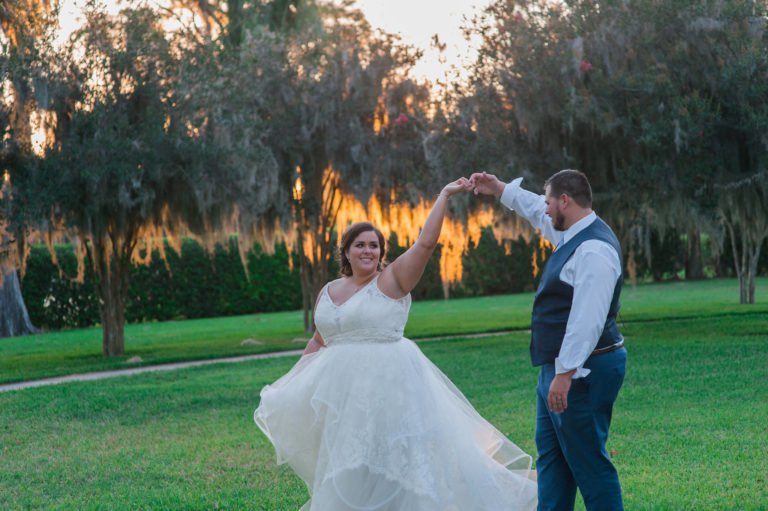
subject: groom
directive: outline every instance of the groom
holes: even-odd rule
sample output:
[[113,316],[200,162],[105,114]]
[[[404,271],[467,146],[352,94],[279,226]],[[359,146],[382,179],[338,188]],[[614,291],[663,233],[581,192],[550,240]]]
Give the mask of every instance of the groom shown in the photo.
[[624,378],[627,355],[616,321],[622,284],[622,262],[620,244],[611,229],[591,210],[592,196],[591,187],[585,175],[577,170],[562,170],[545,182],[545,195],[541,196],[521,189],[521,177],[507,184],[484,172],[472,174],[470,181],[476,193],[498,196],[504,205],[524,217],[548,240],[556,246],[543,271],[533,305],[531,349],[532,364],[540,367],[537,391],[536,443],[538,454],[536,463],[540,511],[570,511],[574,508],[576,489],[580,490],[588,511],[623,511],[621,489],[617,473],[608,455],[606,444],[613,406]]

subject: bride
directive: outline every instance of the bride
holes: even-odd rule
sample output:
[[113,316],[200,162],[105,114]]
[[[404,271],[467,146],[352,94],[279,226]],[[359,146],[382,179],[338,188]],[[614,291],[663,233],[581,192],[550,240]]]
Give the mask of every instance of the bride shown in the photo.
[[532,459],[479,415],[447,377],[422,354],[416,344],[402,336],[411,301],[409,293],[418,282],[437,244],[449,196],[470,189],[469,181],[462,178],[443,187],[416,243],[388,266],[381,267],[386,247],[381,231],[366,221],[351,225],[342,236],[339,250],[342,278],[328,283],[320,292],[315,307],[316,330],[299,362],[277,382],[262,389],[260,402],[253,419],[275,446],[279,463],[288,463],[307,486],[312,497],[300,511],[492,511],[533,510],[536,506],[536,483],[527,478]]

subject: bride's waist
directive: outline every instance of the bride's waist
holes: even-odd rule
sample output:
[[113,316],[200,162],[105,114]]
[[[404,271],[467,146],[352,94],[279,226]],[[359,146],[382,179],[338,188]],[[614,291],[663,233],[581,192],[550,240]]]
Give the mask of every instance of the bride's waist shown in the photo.
[[334,335],[331,335],[324,339],[326,346],[332,346],[354,344],[384,344],[395,343],[403,339],[402,332],[392,332],[391,330],[373,329],[361,329]]

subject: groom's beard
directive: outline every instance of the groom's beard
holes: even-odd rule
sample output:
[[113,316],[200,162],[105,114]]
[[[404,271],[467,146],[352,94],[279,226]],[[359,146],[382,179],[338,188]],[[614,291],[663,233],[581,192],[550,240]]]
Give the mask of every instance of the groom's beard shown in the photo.
[[552,224],[555,230],[561,231],[565,231],[565,218],[563,214],[559,212],[555,212],[555,216],[552,219]]

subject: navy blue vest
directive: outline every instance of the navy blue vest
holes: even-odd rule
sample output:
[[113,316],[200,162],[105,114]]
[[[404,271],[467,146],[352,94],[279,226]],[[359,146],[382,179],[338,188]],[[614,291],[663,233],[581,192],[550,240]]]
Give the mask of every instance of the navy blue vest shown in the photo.
[[[535,367],[547,363],[554,363],[554,359],[558,356],[565,334],[573,297],[573,287],[561,281],[559,276],[563,267],[571,257],[578,246],[585,241],[594,239],[606,242],[614,248],[618,255],[621,269],[623,264],[619,242],[609,226],[598,217],[595,221],[553,252],[545,266],[534,302],[532,316],[532,333],[530,349],[532,362]],[[616,324],[616,317],[620,306],[619,299],[623,278],[623,270],[617,282],[603,332],[595,349],[613,345],[623,339]]]

